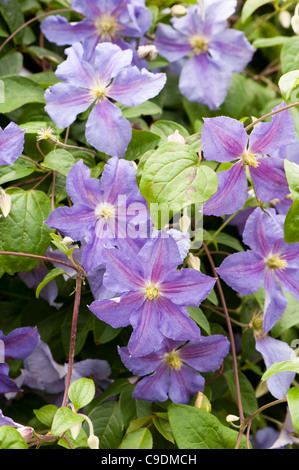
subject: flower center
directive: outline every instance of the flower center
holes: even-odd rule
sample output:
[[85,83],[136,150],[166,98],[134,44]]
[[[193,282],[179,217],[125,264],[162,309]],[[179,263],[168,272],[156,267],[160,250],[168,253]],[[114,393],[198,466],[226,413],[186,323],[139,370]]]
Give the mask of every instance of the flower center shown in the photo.
[[150,284],[145,290],[145,294],[146,300],[157,300],[160,295],[159,289],[154,285]]
[[182,361],[180,359],[178,355],[175,351],[169,352],[171,353],[166,354],[166,360],[168,364],[171,369],[179,370],[180,369],[182,365]]
[[119,29],[119,25],[116,18],[106,13],[99,18],[98,17],[94,23],[94,25],[96,29],[96,33],[101,36],[101,41],[111,41]]
[[96,79],[94,83],[94,84],[89,86],[89,92],[91,101],[93,101],[96,99],[98,102],[103,100],[108,92],[110,87],[105,84],[103,84],[98,80],[100,79]]
[[95,212],[98,219],[101,218],[109,219],[115,217],[115,210],[114,206],[111,205],[106,203],[101,203],[96,207]]
[[253,155],[248,152],[244,152],[244,153],[241,157],[243,164],[246,165],[256,168],[259,164],[259,162],[257,158]]
[[275,256],[268,259],[267,260],[267,267],[271,269],[285,269],[287,265],[287,261],[277,256]]
[[208,52],[208,38],[204,36],[200,35],[194,35],[189,38],[189,43],[195,54],[206,53]]

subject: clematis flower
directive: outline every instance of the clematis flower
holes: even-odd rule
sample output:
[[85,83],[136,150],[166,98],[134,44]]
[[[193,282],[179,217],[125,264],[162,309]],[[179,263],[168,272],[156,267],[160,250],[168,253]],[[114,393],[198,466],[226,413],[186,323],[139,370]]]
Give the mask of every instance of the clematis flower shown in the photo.
[[[53,359],[52,352],[47,344],[40,339],[34,351],[24,361],[24,366],[20,375],[15,380],[16,386],[21,387],[26,386],[32,389],[41,391],[47,394],[57,394],[61,395],[64,391],[67,372],[67,364],[60,364]],[[106,388],[112,382],[109,378],[111,371],[109,364],[105,360],[95,359],[89,359],[76,362],[73,367],[72,381],[76,380],[82,377],[90,377],[94,380],[97,392]]]
[[191,396],[198,392],[204,390],[205,378],[198,372],[208,372],[217,370],[221,365],[229,350],[229,341],[223,335],[214,335],[206,337],[202,337],[197,341],[191,341],[186,344],[182,342],[165,339],[158,349],[154,351],[150,354],[142,357],[133,357],[126,346],[118,349],[121,358],[126,367],[136,375],[143,377],[137,384],[132,395],[136,399],[158,402],[162,402],[170,398],[174,403],[183,404],[188,404]]
[[[219,171],[218,176],[218,191],[203,205],[203,213],[217,216],[225,214],[230,214],[242,208],[248,196],[247,170],[248,169],[255,189],[256,195],[262,202],[267,203],[274,199],[280,199],[289,194],[289,186],[284,172],[283,159],[272,154],[282,147],[295,141],[295,133],[293,120],[289,111],[285,110],[273,115],[272,122],[259,122],[248,137],[242,123],[229,117],[223,116],[204,119],[204,124],[202,130],[202,149],[206,160],[211,160],[223,163],[235,162],[229,170]],[[281,109],[286,103],[283,103],[273,109],[273,111]]]
[[61,46],[64,45],[72,45],[77,42],[81,42],[84,46],[86,60],[89,60],[92,56],[98,43],[103,42],[111,42],[118,45],[122,49],[132,49],[137,64],[146,62],[144,61],[138,61],[138,57],[137,53],[128,41],[123,38],[142,38],[151,25],[151,13],[149,9],[145,7],[144,0],[94,0],[90,1],[86,0],[73,0],[71,4],[72,10],[84,16],[84,20],[76,22],[69,23],[66,18],[60,15],[47,17],[41,24],[41,31],[49,41]]
[[12,330],[8,335],[4,335],[0,329],[0,393],[6,394],[12,392],[18,392],[19,388],[15,382],[9,377],[9,372],[10,370],[8,365],[5,361],[12,359],[19,359],[24,360],[32,353],[38,344],[39,335],[36,327],[22,327]]
[[161,344],[165,337],[177,340],[199,340],[200,332],[194,321],[190,319],[186,306],[198,306],[204,298],[208,296],[215,283],[215,279],[189,268],[176,270],[182,263],[181,256],[176,242],[169,234],[166,238],[160,233],[157,238],[148,240],[137,254],[129,250],[103,249],[103,261],[106,266],[106,271],[103,282],[106,288],[115,289],[123,293],[119,299],[95,301],[89,306],[90,310],[101,320],[116,328],[130,325],[134,328],[127,347],[131,355],[142,356],[150,353]]
[[69,127],[75,120],[77,115],[92,107],[86,125],[85,137],[88,142],[98,150],[112,156],[122,157],[132,137],[132,129],[129,121],[123,117],[120,108],[110,100],[114,100],[126,106],[136,106],[157,95],[165,85],[166,77],[163,73],[152,73],[145,69],[139,70],[136,66],[132,66],[132,51],[128,50],[123,51],[116,45],[109,43],[97,44],[93,58],[88,61],[84,60],[84,50],[82,44],[76,42],[72,47],[65,49],[67,59],[57,67],[56,74],[63,82],[58,83],[48,88],[45,93],[46,104],[45,109],[54,122],[61,128]]
[[20,129],[18,125],[13,122],[10,122],[5,129],[0,128],[0,165],[11,165],[19,158],[22,153],[24,145],[24,138],[25,130]]
[[[81,160],[74,164],[68,174],[66,184],[67,192],[73,203],[72,207],[59,207],[50,214],[45,223],[49,226],[57,229],[74,240],[85,242],[82,251],[82,264],[86,270],[90,271],[102,264],[102,252],[103,246],[128,245],[137,243],[139,234],[141,237],[146,236],[148,216],[147,204],[140,192],[136,182],[136,168],[128,161],[114,157],[109,160],[105,167],[100,180],[90,177],[90,170]],[[135,230],[135,211],[130,212],[130,208],[140,212],[140,232]],[[142,220],[145,226],[144,230],[142,226]]]
[[233,14],[237,4],[236,0],[229,0],[225,2],[218,0],[206,0],[204,13],[198,5],[193,5],[187,8],[187,14],[179,18],[175,17],[170,20],[172,26],[160,23],[157,29],[154,43],[160,55],[164,56],[169,62],[182,63],[179,79],[179,88],[181,92],[188,100],[203,103],[211,109],[217,109],[225,99],[233,73],[242,71],[250,61],[255,50],[248,41],[242,31],[227,28],[227,18]]
[[263,285],[265,292],[264,314],[263,321],[263,333],[268,333],[273,326],[281,317],[287,305],[287,300],[282,291],[290,292],[299,302],[299,267],[298,263],[299,249],[299,243],[289,244],[284,241],[284,231],[283,226],[284,216],[276,214],[275,209],[267,209],[267,213],[263,212],[258,206],[248,218],[243,234],[243,243],[252,249],[246,251],[235,253],[227,257],[217,269],[219,276],[233,289],[243,295],[255,294]]

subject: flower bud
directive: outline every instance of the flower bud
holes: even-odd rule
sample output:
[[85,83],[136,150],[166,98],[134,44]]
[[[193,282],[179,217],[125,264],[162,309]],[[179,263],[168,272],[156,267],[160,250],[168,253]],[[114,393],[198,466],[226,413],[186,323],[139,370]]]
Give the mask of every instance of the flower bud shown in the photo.
[[89,445],[90,449],[99,449],[99,441],[98,437],[93,434],[92,434],[88,437],[87,441],[88,445]]
[[181,4],[176,4],[171,7],[171,15],[177,17],[181,17],[186,15],[187,11],[186,7]]
[[0,191],[0,207],[2,211],[3,216],[6,217],[7,217],[11,209],[11,198],[9,194],[5,193],[5,192],[2,188]]
[[286,11],[281,11],[279,14],[279,21],[282,26],[282,27],[286,28],[286,29],[290,27],[291,23],[291,16],[290,12]]
[[139,46],[137,51],[140,59],[146,59],[151,61],[157,58],[157,50],[155,45],[142,45],[140,46]]
[[195,403],[195,407],[199,408],[205,410],[203,411],[211,412],[211,404],[207,397],[202,392],[198,392],[197,397]]
[[17,431],[19,432],[26,442],[33,437],[33,428],[28,426],[23,426],[21,425],[17,427]]
[[67,247],[68,247],[75,241],[72,238],[68,237],[64,237],[62,241],[62,244]]
[[294,15],[291,19],[291,25],[293,30],[295,34],[299,35],[299,4],[297,4],[295,10]]
[[76,440],[82,427],[82,423],[79,423],[77,424],[71,428],[71,434],[73,439]]
[[168,137],[168,141],[171,142],[185,143],[185,140],[183,136],[179,134],[178,130],[177,129],[174,133],[169,135]]
[[192,254],[193,253],[189,253],[187,259],[187,264],[189,268],[192,268],[197,270],[200,271],[200,259]]

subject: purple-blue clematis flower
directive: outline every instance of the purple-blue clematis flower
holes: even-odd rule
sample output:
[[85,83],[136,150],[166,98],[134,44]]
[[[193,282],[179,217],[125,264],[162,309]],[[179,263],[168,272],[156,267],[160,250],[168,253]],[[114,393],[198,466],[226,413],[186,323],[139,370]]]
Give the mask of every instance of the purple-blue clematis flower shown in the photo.
[[148,240],[137,254],[129,250],[105,249],[103,253],[103,260],[106,266],[106,271],[103,282],[107,289],[115,289],[123,293],[120,298],[111,300],[95,301],[89,306],[90,310],[101,320],[116,328],[130,325],[134,328],[127,346],[131,355],[142,356],[150,353],[161,344],[165,337],[177,340],[198,340],[200,336],[200,330],[189,316],[186,306],[198,306],[210,293],[215,283],[216,279],[203,274],[197,270],[188,268],[176,270],[183,262],[176,242],[170,235],[166,236],[161,233],[157,238]]
[[287,305],[287,299],[284,295],[283,291],[290,293],[299,302],[299,243],[289,244],[284,241],[284,230],[283,226],[284,216],[276,214],[275,209],[267,209],[267,213],[258,207],[248,218],[243,234],[243,243],[252,249],[246,251],[235,253],[227,257],[217,270],[218,275],[233,289],[243,295],[249,295],[257,292],[263,285],[265,292],[264,314],[263,321],[263,333],[268,333],[273,326],[281,317]]
[[13,330],[5,336],[0,329],[0,393],[18,392],[19,388],[9,376],[9,366],[4,362],[13,359],[19,359],[24,360],[33,352],[37,345],[39,340],[39,336],[37,328],[33,327],[21,327]]
[[[292,360],[297,357],[295,350],[290,347],[286,342],[279,340],[268,335],[256,334],[255,337],[256,345],[256,349],[262,356],[267,369],[274,363]],[[275,398],[279,399],[286,398],[287,393],[296,375],[294,372],[285,371],[275,374],[267,380],[267,386],[269,391]]]
[[[201,136],[203,153],[206,160],[224,163],[234,162],[230,169],[218,172],[218,190],[203,206],[203,214],[218,216],[232,213],[242,208],[248,196],[247,169],[249,171],[255,190],[257,198],[262,202],[267,203],[274,199],[280,199],[289,194],[289,187],[284,171],[283,158],[271,155],[278,149],[295,141],[294,122],[288,109],[273,115],[272,122],[259,122],[248,137],[243,123],[226,116],[204,119],[204,123]],[[277,111],[286,104],[282,103],[272,110]]]
[[[147,237],[147,225],[149,216],[146,201],[141,195],[136,182],[136,169],[129,161],[113,157],[106,164],[100,180],[90,177],[90,170],[81,160],[74,164],[67,176],[66,187],[69,196],[73,203],[71,207],[64,206],[56,209],[50,214],[45,223],[49,226],[58,230],[75,241],[84,241],[82,252],[82,263],[87,272],[102,264],[102,250],[104,246],[135,245],[138,241],[138,237]],[[136,217],[135,210],[139,213],[138,227],[141,231],[136,230],[135,221]]]
[[138,59],[137,52],[133,50],[130,42],[127,42],[127,38],[142,38],[149,28],[151,24],[151,12],[145,5],[144,0],[73,0],[71,4],[71,9],[85,17],[82,21],[69,23],[66,18],[60,15],[54,16],[50,16],[41,23],[41,30],[48,40],[58,45],[71,45],[77,42],[81,42],[84,46],[86,60],[89,60],[92,56],[98,43],[103,42],[111,42],[118,45],[122,49],[132,49],[137,64],[145,62]]
[[237,4],[236,0],[229,0],[224,2],[220,0],[206,0],[204,13],[198,5],[193,5],[188,8],[185,16],[171,19],[172,26],[160,23],[157,29],[154,42],[159,53],[171,62],[183,61],[179,81],[179,88],[181,92],[188,100],[203,103],[211,109],[216,109],[221,105],[225,98],[234,72],[240,73],[251,60],[255,50],[248,41],[242,31],[227,28],[227,18],[233,14]]
[[136,375],[142,377],[137,383],[132,396],[137,399],[158,402],[162,402],[170,398],[174,403],[183,404],[188,404],[191,396],[200,391],[204,390],[205,379],[199,372],[208,372],[217,370],[221,365],[229,350],[229,341],[223,335],[214,335],[205,337],[203,336],[197,341],[191,341],[186,344],[184,342],[165,339],[158,349],[157,349],[150,354],[142,357],[133,357],[126,346],[118,349],[121,358],[126,367]]
[[132,136],[132,131],[130,122],[122,116],[121,110],[112,100],[129,107],[138,105],[159,94],[166,81],[166,75],[162,73],[152,73],[145,69],[139,70],[136,66],[132,66],[132,51],[128,50],[123,51],[116,44],[106,43],[97,44],[93,58],[88,61],[84,60],[84,50],[82,44],[76,43],[65,51],[67,59],[57,67],[56,76],[63,81],[48,88],[45,93],[46,104],[45,109],[54,122],[61,128],[66,128],[74,122],[77,115],[92,107],[86,123],[85,135],[87,142],[100,151],[112,156],[123,157]]
[[12,165],[19,158],[22,153],[24,145],[24,138],[25,130],[20,129],[18,125],[11,121],[4,129],[0,128],[0,165]]

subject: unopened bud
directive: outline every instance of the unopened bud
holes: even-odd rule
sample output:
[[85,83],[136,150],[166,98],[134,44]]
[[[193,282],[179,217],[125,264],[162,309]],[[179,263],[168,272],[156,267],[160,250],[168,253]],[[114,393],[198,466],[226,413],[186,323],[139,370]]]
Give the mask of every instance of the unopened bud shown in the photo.
[[186,7],[181,4],[176,4],[171,7],[171,15],[177,17],[181,17],[186,15],[187,11]]
[[88,437],[87,441],[88,445],[90,448],[91,449],[99,449],[99,441],[98,437],[93,434],[92,434]]
[[21,425],[17,427],[17,430],[21,435],[24,439],[26,441],[27,441],[33,437],[33,428],[28,426],[23,426]]
[[190,268],[195,269],[199,271],[200,271],[200,259],[192,254],[193,253],[189,253],[187,259],[187,264],[189,267]]
[[195,403],[195,407],[196,407],[208,412],[211,412],[211,404],[207,397],[202,392],[198,392],[197,397]]
[[71,428],[71,434],[73,439],[76,440],[79,434],[82,427],[82,423],[79,423],[77,424]]
[[67,247],[71,245],[73,245],[71,244],[75,241],[72,238],[68,237],[64,237],[62,241],[62,244]]
[[188,232],[189,228],[191,224],[191,220],[189,216],[188,215],[184,215],[180,218],[179,223],[180,230],[184,233]]
[[177,129],[174,133],[169,135],[168,137],[168,141],[171,142],[185,143],[185,141],[184,137],[180,134],[179,133]]
[[0,191],[0,206],[2,213],[4,217],[7,217],[11,209],[11,198],[9,194],[5,193],[5,192],[2,188]]
[[237,421],[239,421],[240,418],[239,417],[235,415],[230,414],[226,416],[226,421],[231,424],[235,426],[236,427],[235,423],[234,425],[233,423]]
[[297,4],[295,10],[294,15],[291,19],[291,25],[295,34],[299,35],[299,4]]
[[139,46],[137,51],[140,59],[144,59],[152,61],[152,60],[156,59],[157,55],[157,49],[155,45],[142,45],[140,46]]
[[279,14],[279,21],[282,26],[287,29],[288,28],[290,27],[291,23],[291,13],[288,11],[281,11]]

